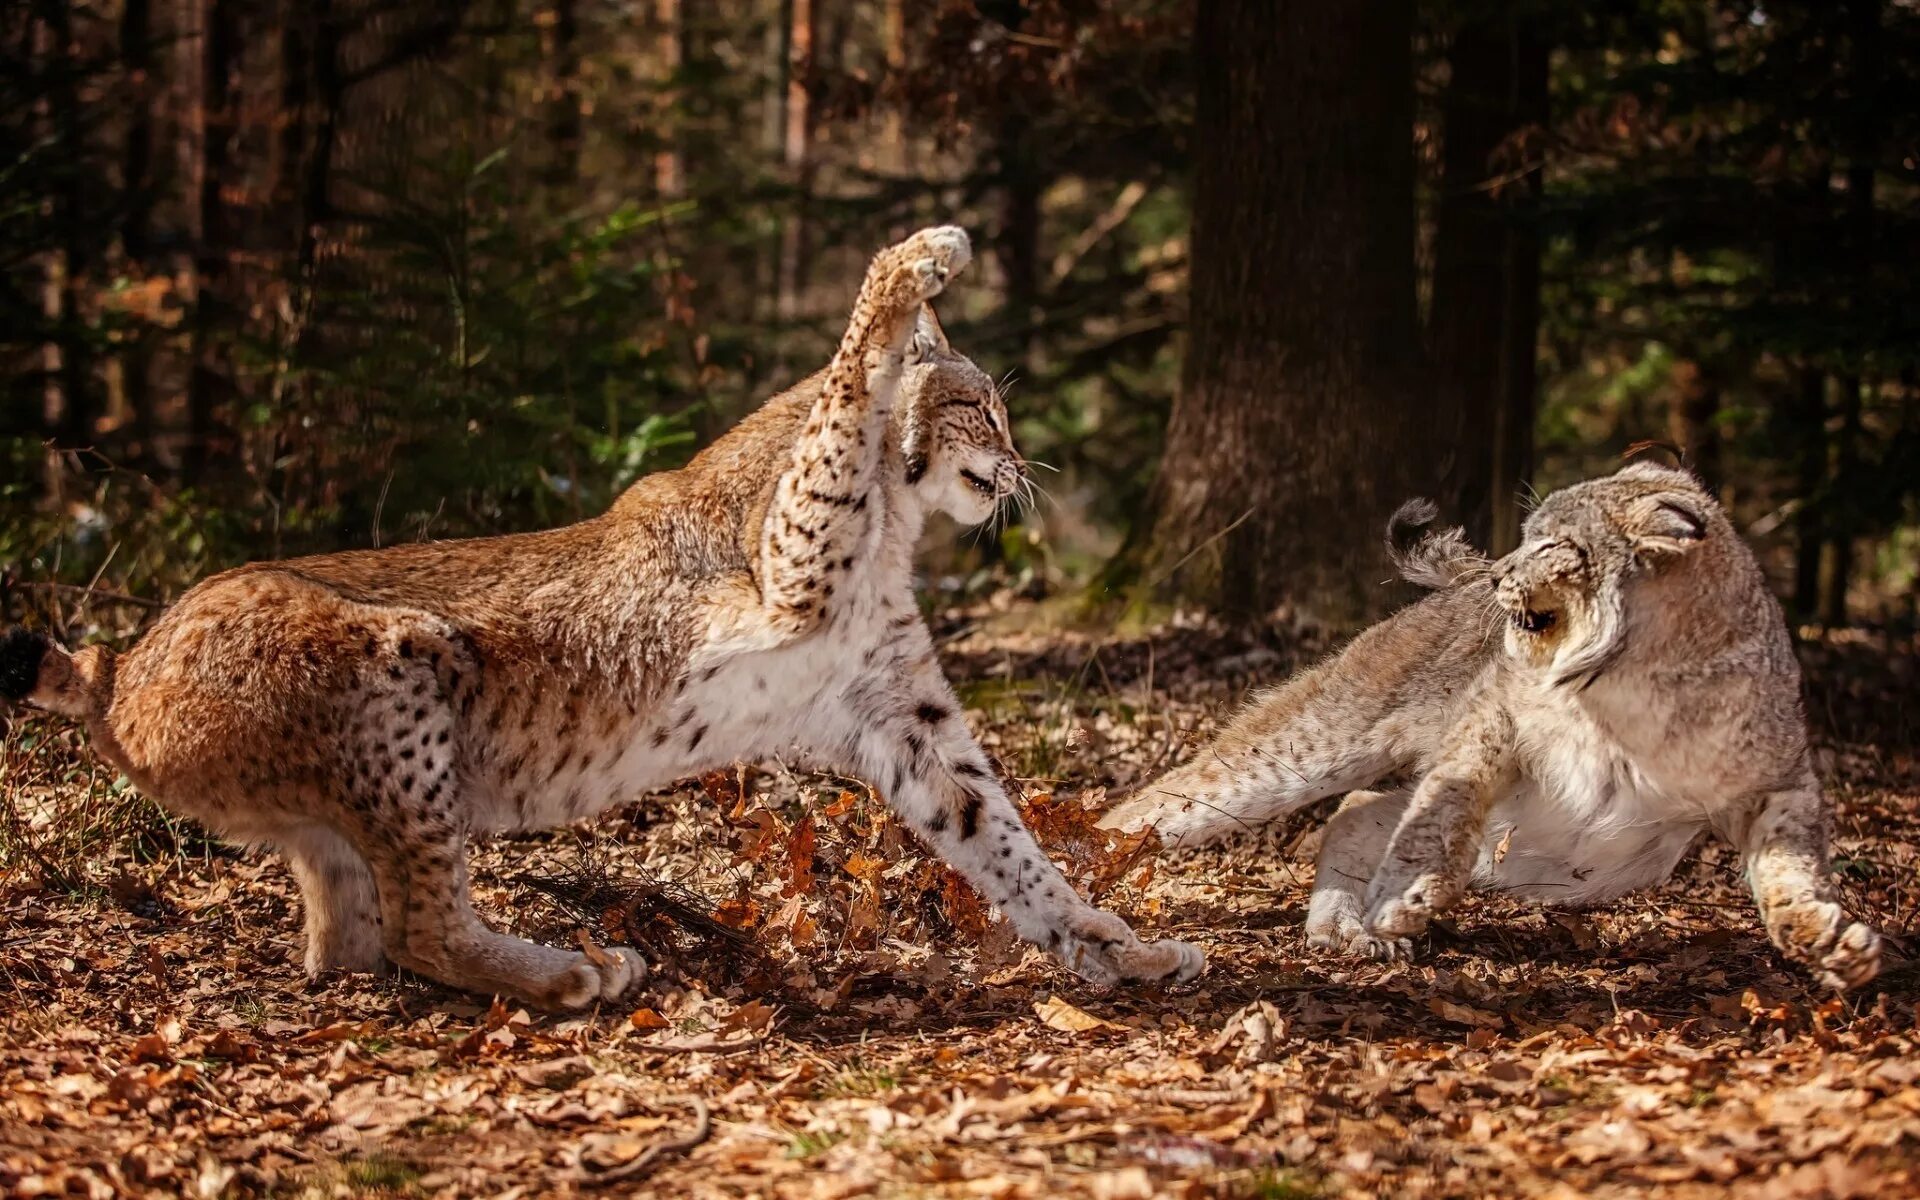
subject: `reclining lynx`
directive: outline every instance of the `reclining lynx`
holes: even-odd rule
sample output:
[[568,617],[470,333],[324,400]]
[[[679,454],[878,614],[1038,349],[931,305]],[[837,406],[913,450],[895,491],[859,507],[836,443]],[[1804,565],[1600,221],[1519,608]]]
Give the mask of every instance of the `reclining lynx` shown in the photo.
[[1472,885],[1564,905],[1598,903],[1665,879],[1698,836],[1711,829],[1737,847],[1771,941],[1838,989],[1862,985],[1879,971],[1880,939],[1842,910],[1828,876],[1831,812],[1809,764],[1796,663],[1780,611],[1753,557],[1714,502],[1688,474],[1647,463],[1553,493],[1526,521],[1522,546],[1493,564],[1470,549],[1458,530],[1419,537],[1434,509],[1420,501],[1397,513],[1389,534],[1404,575],[1437,591],[1367,631],[1336,656],[1251,702],[1194,761],[1150,785],[1105,818],[1113,826],[1154,826],[1170,844],[1205,842],[1344,793],[1346,800],[1325,831],[1306,929],[1318,948],[1394,957]]
[[17,630],[0,651],[0,691],[85,721],[98,751],[150,795],[233,839],[270,845],[288,858],[306,903],[307,970],[375,970],[384,958],[455,986],[567,1009],[620,995],[645,969],[631,948],[586,954],[540,946],[490,930],[469,906],[466,845],[473,835],[574,821],[652,786],[790,747],[819,764],[870,778],[905,821],[1009,917],[1017,930],[1093,981],[1142,981],[1197,973],[1202,955],[1180,941],[1140,942],[1122,920],[1084,903],[1037,846],[964,723],[912,597],[911,554],[926,512],[940,509],[966,523],[984,521],[1023,479],[1001,400],[989,379],[948,346],[926,304],[971,257],[965,233],[950,226],[924,230],[874,258],[830,366],[762,407],[685,467],[640,480],[604,516],[548,532],[360,551],[243,567],[197,585],[124,656],[94,647],[72,655]]

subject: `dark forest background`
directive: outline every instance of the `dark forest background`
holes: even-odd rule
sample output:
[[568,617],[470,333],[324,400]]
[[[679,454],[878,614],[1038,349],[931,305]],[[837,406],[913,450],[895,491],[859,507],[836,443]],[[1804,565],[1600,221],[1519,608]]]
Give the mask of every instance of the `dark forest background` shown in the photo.
[[1913,630],[1920,525],[1920,9],[1908,0],[1821,3],[1121,0],[27,0],[0,9],[0,567],[7,608],[55,609],[77,588],[151,605],[213,568],[248,558],[533,527],[591,515],[642,473],[674,465],[764,397],[824,362],[868,254],[913,226],[956,220],[974,232],[980,261],[942,306],[953,341],[1008,385],[1022,450],[1058,469],[1051,503],[992,540],[940,536],[940,578],[1152,605],[1182,599],[1231,615],[1301,614],[1347,624],[1388,602],[1377,530],[1401,498],[1427,492],[1496,549],[1512,545],[1524,495],[1613,467],[1636,442],[1669,442],[1719,490],[1800,622]]

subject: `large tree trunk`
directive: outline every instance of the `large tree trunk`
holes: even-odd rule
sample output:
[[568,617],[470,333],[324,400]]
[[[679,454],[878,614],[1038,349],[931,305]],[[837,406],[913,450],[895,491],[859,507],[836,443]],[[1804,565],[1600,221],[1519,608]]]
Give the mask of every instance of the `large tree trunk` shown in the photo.
[[1372,0],[1339,5],[1239,0],[1200,0],[1197,19],[1198,103],[1194,185],[1190,331],[1181,393],[1176,401],[1143,541],[1130,548],[1127,565],[1150,584],[1172,583],[1177,594],[1231,614],[1262,617],[1282,605],[1341,626],[1369,618],[1387,604],[1380,534],[1395,505],[1436,485],[1431,397],[1410,387],[1418,353],[1414,315],[1411,0]]
[[1502,552],[1518,542],[1519,494],[1531,475],[1541,244],[1534,215],[1543,181],[1535,147],[1516,146],[1516,137],[1547,119],[1548,46],[1536,28],[1519,19],[1467,22],[1452,35],[1449,51],[1450,79],[1443,101],[1442,183],[1437,215],[1430,343],[1445,407],[1458,415],[1447,445],[1446,516],[1464,524],[1475,543]]

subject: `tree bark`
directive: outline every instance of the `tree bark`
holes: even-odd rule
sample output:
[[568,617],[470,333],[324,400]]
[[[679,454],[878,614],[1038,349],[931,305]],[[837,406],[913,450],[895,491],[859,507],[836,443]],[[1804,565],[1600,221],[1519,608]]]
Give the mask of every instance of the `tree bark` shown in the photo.
[[1449,48],[1450,79],[1442,105],[1441,193],[1436,220],[1433,298],[1429,340],[1445,405],[1458,416],[1451,433],[1444,491],[1446,517],[1464,524],[1475,543],[1502,552],[1518,542],[1520,493],[1531,476],[1541,261],[1536,214],[1543,181],[1535,150],[1516,145],[1516,137],[1547,120],[1548,45],[1529,19],[1503,21],[1470,20],[1453,33]]
[[786,44],[788,57],[781,159],[797,192],[796,204],[782,226],[778,265],[777,317],[783,322],[791,322],[800,316],[809,269],[809,214],[814,165],[810,154],[813,125],[809,91],[815,48],[815,0],[788,0],[790,25]]
[[197,198],[198,236],[194,254],[196,286],[187,400],[187,440],[181,460],[187,480],[198,482],[207,468],[216,434],[219,410],[235,390],[228,344],[238,306],[231,292],[236,283],[233,260],[237,230],[223,190],[228,183],[239,114],[237,63],[243,38],[235,0],[206,0],[200,33],[201,101],[203,128],[200,147],[202,158]]
[[1414,315],[1411,0],[1369,0],[1341,5],[1200,0],[1196,25],[1198,128],[1194,175],[1190,329],[1183,376],[1143,537],[1126,555],[1140,580],[1235,616],[1262,617],[1283,606],[1341,627],[1368,619],[1387,605],[1380,537],[1389,513],[1410,495],[1431,494],[1439,476],[1430,445],[1436,425],[1428,396],[1410,386],[1419,357]]
[[1679,448],[1686,463],[1702,481],[1711,493],[1718,494],[1722,483],[1721,442],[1717,421],[1721,400],[1720,382],[1706,367],[1693,359],[1677,361],[1672,368],[1668,426],[1669,439]]
[[578,41],[578,16],[575,0],[553,0],[551,25],[547,26],[545,52],[548,66],[546,128],[547,151],[551,156],[546,172],[547,182],[556,187],[571,188],[578,178],[583,124],[579,91],[581,62]]
[[[152,275],[150,261],[155,182],[153,178],[153,107],[158,93],[153,76],[155,41],[150,0],[125,0],[119,31],[120,58],[130,103],[122,158],[120,248],[136,279]],[[139,464],[151,451],[152,428],[151,349],[145,331],[136,331],[126,343],[121,360],[121,390],[124,401],[123,432],[131,447],[130,461]]]

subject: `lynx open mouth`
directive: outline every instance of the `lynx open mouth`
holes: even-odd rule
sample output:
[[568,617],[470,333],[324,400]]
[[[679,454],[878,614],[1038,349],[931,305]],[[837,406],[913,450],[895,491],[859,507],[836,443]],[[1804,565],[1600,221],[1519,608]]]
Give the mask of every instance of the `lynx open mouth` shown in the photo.
[[987,498],[992,499],[998,498],[998,492],[992,482],[967,469],[963,468],[960,473],[965,482],[972,488]]
[[1542,611],[1527,608],[1511,612],[1510,620],[1516,629],[1531,634],[1542,634],[1553,628],[1558,619],[1558,614],[1551,610]]

